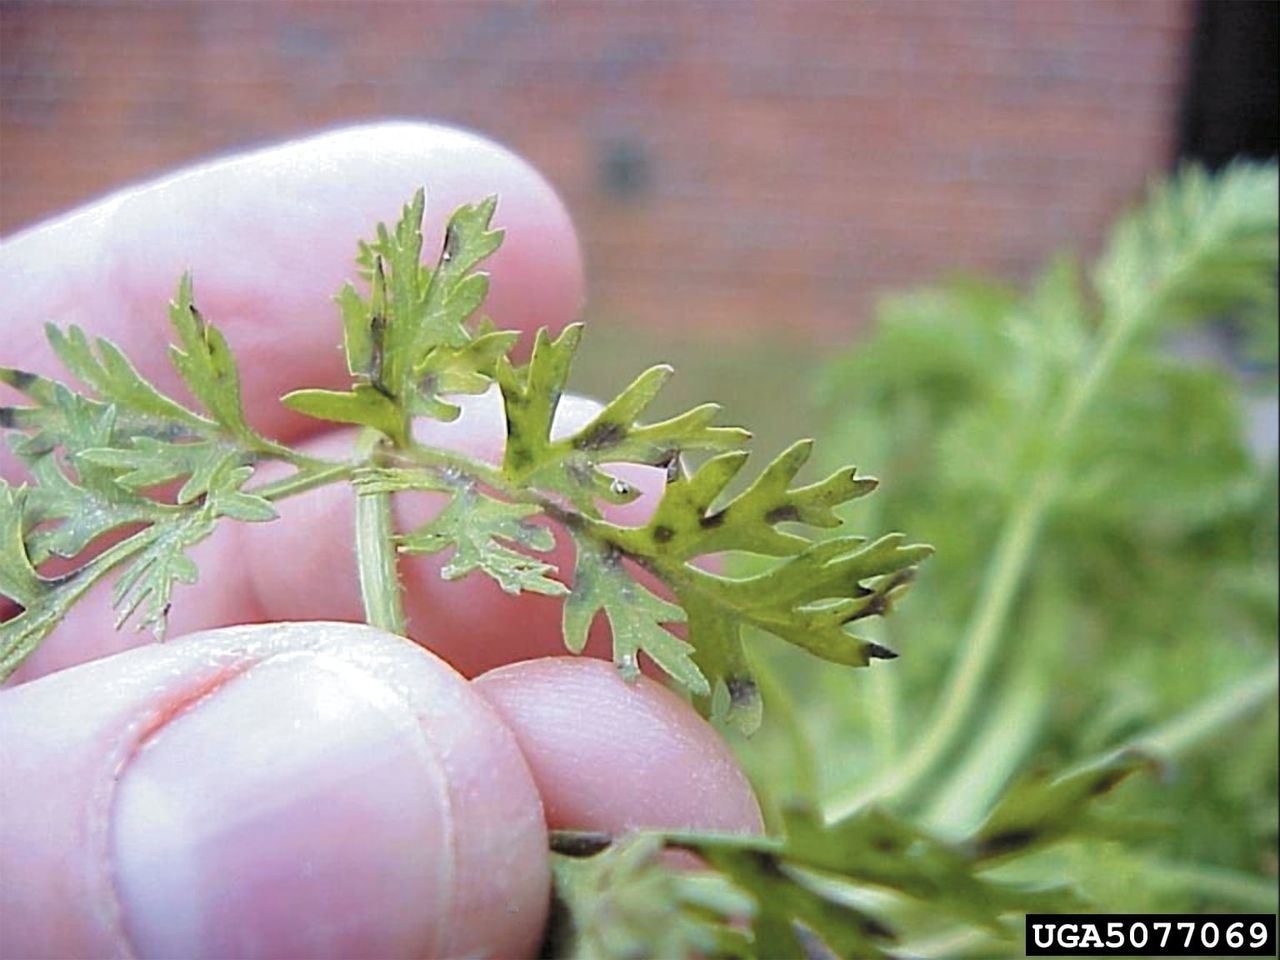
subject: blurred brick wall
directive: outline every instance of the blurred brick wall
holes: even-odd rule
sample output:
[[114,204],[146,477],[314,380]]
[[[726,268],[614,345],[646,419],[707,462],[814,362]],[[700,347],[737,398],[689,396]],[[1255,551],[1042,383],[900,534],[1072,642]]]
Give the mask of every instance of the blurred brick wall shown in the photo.
[[206,155],[360,118],[397,115],[439,118],[482,130],[530,157],[559,188],[583,231],[593,289],[590,316],[616,321],[747,330],[781,326],[837,335],[857,329],[876,291],[959,269],[982,269],[1018,279],[1054,247],[1094,242],[1101,226],[1170,156],[1192,10],[1184,0],[903,0],[895,2],[378,2],[10,2],[0,3],[0,228],[9,232],[102,191]]

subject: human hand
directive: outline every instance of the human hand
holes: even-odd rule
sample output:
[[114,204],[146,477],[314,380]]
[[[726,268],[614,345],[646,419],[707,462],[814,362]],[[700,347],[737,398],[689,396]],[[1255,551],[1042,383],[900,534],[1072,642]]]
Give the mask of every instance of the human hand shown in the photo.
[[[224,527],[196,550],[202,582],[176,596],[171,634],[245,622],[264,626],[218,630],[87,662],[146,639],[110,628],[109,597],[101,590],[79,605],[0,697],[0,955],[278,956],[521,955],[537,946],[549,897],[545,827],[618,830],[641,825],[743,830],[759,828],[759,814],[744,780],[716,735],[679,700],[648,680],[626,685],[607,662],[560,659],[512,663],[470,685],[431,654],[363,626],[279,621],[362,619],[350,548],[350,492],[332,486],[283,503],[279,523]],[[164,360],[163,307],[181,270],[192,267],[201,309],[225,330],[245,369],[245,406],[259,429],[307,448],[342,451],[351,438],[289,414],[275,399],[294,386],[340,386],[344,376],[329,297],[348,274],[352,241],[426,183],[429,237],[457,204],[498,192],[507,241],[493,260],[488,312],[504,327],[560,327],[573,318],[582,296],[581,265],[572,226],[554,194],[528,166],[494,145],[455,131],[415,124],[385,124],[348,130],[222,161],[117,196],[8,240],[0,250],[0,318],[7,363],[58,375],[37,321],[73,322],[118,342],[163,389],[176,386]],[[411,633],[468,674],[559,649],[558,603],[545,597],[508,597],[481,577],[442,585],[434,562],[416,560],[403,566]],[[482,456],[501,449],[501,411],[482,398],[432,438]],[[586,419],[589,404],[566,403],[566,418]],[[627,477],[644,490],[656,477]]]

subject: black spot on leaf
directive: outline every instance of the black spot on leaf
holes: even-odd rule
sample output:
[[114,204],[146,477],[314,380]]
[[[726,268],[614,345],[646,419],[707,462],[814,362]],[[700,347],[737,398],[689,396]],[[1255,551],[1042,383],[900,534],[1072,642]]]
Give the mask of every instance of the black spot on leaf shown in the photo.
[[766,513],[764,518],[767,523],[772,524],[799,520],[799,512],[795,506],[789,504],[774,508]]
[[574,438],[573,445],[575,449],[584,450],[597,450],[613,446],[625,437],[626,431],[622,424],[614,422],[604,421],[595,424],[580,435]]
[[740,706],[754,700],[756,695],[756,684],[747,676],[731,676],[726,678],[726,686],[730,699],[731,705]]
[[34,382],[38,379],[37,375],[26,371],[13,369],[15,370],[9,370],[5,378],[10,385],[20,391],[24,391]]
[[1039,836],[1038,832],[1029,828],[1012,828],[994,834],[978,842],[978,854],[982,857],[989,857],[1005,855],[1026,848],[1035,842]]

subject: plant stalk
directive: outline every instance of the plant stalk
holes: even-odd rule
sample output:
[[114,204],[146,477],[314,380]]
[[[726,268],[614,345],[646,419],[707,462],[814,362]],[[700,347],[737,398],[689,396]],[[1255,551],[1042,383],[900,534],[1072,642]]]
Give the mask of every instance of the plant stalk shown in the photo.
[[[366,621],[371,625],[401,636],[406,635],[406,621],[403,609],[396,560],[395,534],[392,512],[392,497],[390,493],[357,491],[355,511],[355,538],[358,573]],[[383,458],[382,436],[375,431],[365,431],[359,443],[360,459],[378,464]]]
[[286,477],[247,491],[272,501],[284,499],[348,478],[354,470],[353,464],[335,463],[313,468],[306,468]]

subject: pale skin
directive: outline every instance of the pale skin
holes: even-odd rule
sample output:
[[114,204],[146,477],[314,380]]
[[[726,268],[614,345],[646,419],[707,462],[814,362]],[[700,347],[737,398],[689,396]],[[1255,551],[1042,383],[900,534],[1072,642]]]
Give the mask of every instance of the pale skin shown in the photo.
[[[196,550],[201,584],[176,593],[169,642],[113,628],[107,591],[92,593],[0,694],[0,956],[522,956],[537,950],[548,900],[547,828],[622,830],[639,825],[757,831],[759,808],[723,742],[683,702],[651,680],[625,684],[606,661],[560,657],[557,600],[509,597],[480,577],[444,584],[435,561],[414,560],[401,567],[413,645],[364,627],[351,550],[350,493],[336,486],[281,503],[281,521],[258,526],[229,524]],[[577,318],[583,299],[583,267],[573,226],[555,194],[524,161],[482,139],[431,125],[402,123],[353,128],[207,164],[118,194],[7,239],[0,249],[0,362],[58,376],[40,322],[74,323],[117,342],[163,390],[177,386],[164,357],[164,307],[182,270],[193,269],[200,309],[225,331],[240,360],[246,409],[261,431],[331,457],[350,449],[351,435],[290,414],[275,401],[293,387],[342,385],[345,375],[331,295],[351,273],[352,243],[424,185],[428,193],[427,238],[439,237],[444,217],[457,205],[497,192],[507,240],[490,265],[494,283],[486,309],[500,327],[557,329]],[[499,408],[483,398],[432,438],[488,457],[501,447]],[[622,514],[634,518],[651,506],[657,476],[627,475],[648,494]],[[577,399],[566,404],[565,420],[582,420],[591,405]],[[432,507],[401,505],[402,523]],[[12,460],[0,460],[5,476],[20,477]]]

